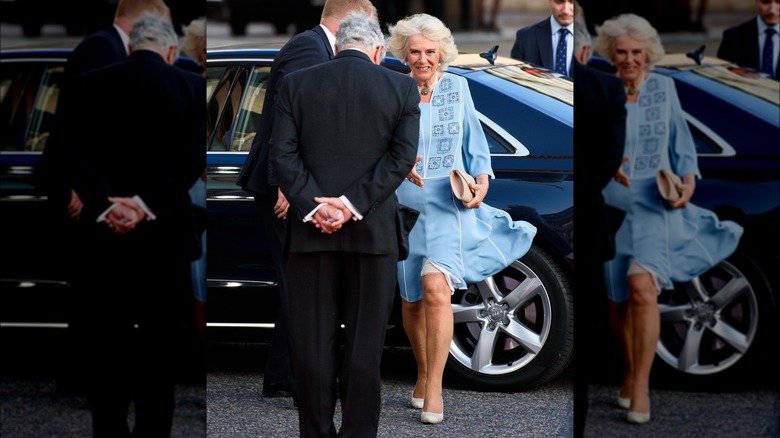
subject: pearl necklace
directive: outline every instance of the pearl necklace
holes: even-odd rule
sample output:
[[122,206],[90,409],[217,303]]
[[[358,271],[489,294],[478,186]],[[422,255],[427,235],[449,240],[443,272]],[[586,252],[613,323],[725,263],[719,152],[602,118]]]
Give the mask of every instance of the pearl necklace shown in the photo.
[[[435,86],[438,81],[439,78],[437,77],[433,84],[428,87],[422,87],[418,86],[418,92],[422,95],[424,96],[429,94],[433,92]],[[437,75],[438,77],[438,73],[434,73]]]
[[639,93],[639,87],[641,87],[641,84],[645,81],[647,77],[647,73],[643,73],[639,81],[639,85],[636,87],[624,87],[625,91],[628,96],[633,96]]

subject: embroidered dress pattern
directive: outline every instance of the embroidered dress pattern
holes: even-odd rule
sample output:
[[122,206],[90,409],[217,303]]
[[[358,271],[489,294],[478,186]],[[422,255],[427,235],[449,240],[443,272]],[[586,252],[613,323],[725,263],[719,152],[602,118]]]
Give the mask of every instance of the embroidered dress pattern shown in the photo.
[[714,213],[690,203],[684,208],[671,208],[661,199],[655,179],[656,170],[663,168],[681,176],[691,174],[701,177],[698,169],[695,146],[671,79],[651,73],[640,89],[640,97],[636,104],[627,104],[627,121],[625,153],[629,158],[623,165],[623,170],[631,180],[628,188],[612,180],[603,191],[608,204],[625,211],[626,215],[616,235],[616,257],[606,264],[605,272],[610,299],[619,302],[628,299],[627,271],[631,261],[635,259],[654,274],[657,284],[663,288],[671,288],[673,282],[687,281],[704,272],[728,256],[735,250],[743,231],[739,225],[731,221],[720,221]]
[[513,221],[508,213],[483,203],[479,208],[469,209],[453,196],[448,176],[452,169],[460,169],[473,176],[484,174],[494,177],[490,162],[490,153],[484,132],[476,115],[465,79],[445,73],[435,86],[429,104],[421,103],[420,136],[417,154],[423,157],[416,165],[417,172],[423,179],[425,186],[421,188],[405,180],[397,191],[399,202],[422,212],[409,237],[410,253],[407,259],[399,263],[399,287],[403,299],[413,302],[422,299],[421,271],[424,261],[429,260],[443,272],[451,288],[464,288],[470,283],[479,281],[498,272],[514,260],[521,257],[529,249],[537,229],[525,221]]

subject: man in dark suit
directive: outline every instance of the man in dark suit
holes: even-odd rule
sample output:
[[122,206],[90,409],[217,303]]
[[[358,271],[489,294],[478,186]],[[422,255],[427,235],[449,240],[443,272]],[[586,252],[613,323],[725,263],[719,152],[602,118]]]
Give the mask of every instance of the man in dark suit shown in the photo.
[[68,137],[74,133],[73,126],[80,126],[79,117],[72,108],[72,101],[79,96],[71,97],[78,76],[85,72],[126,59],[128,55],[127,43],[129,34],[134,22],[143,12],[155,10],[163,14],[170,14],[170,10],[163,0],[120,0],[117,4],[113,24],[109,27],[87,36],[76,46],[69,56],[65,68],[59,94],[54,125],[41,158],[39,166],[36,170],[39,188],[46,194],[55,216],[78,219],[83,204],[73,189],[70,172],[73,161],[73,139]]
[[333,41],[341,19],[354,9],[376,15],[376,9],[369,0],[327,0],[324,5],[320,24],[293,37],[284,45],[274,60],[270,72],[258,130],[253,140],[252,146],[238,178],[237,184],[252,194],[259,211],[263,229],[270,246],[276,274],[279,305],[263,377],[263,395],[270,396],[294,395],[295,389],[294,374],[290,357],[289,316],[287,301],[286,261],[282,251],[285,218],[289,204],[281,192],[268,161],[269,142],[273,125],[277,91],[283,77],[288,73],[331,60],[334,55]]
[[79,98],[75,108],[88,129],[81,129],[77,139],[75,189],[84,204],[77,275],[74,280],[79,292],[78,306],[83,310],[81,331],[86,349],[87,398],[92,412],[94,437],[130,437],[127,415],[130,401],[134,401],[135,417],[133,436],[169,436],[173,417],[176,376],[189,364],[178,358],[193,356],[180,348],[193,330],[194,302],[189,263],[200,256],[199,237],[196,231],[189,190],[205,166],[205,78],[172,65],[177,56],[178,37],[168,17],[149,12],[137,19],[130,34],[128,59],[80,75],[76,88]]
[[774,78],[778,78],[778,69],[780,46],[780,0],[754,0],[758,11],[757,16],[739,25],[724,30],[721,42],[717,52],[717,57],[733,62],[740,66],[751,68],[765,73]]
[[[408,76],[377,66],[384,55],[384,37],[376,18],[362,13],[345,17],[336,36],[337,55],[332,61],[289,74],[283,80],[278,96],[270,156],[281,189],[290,201],[286,244],[290,310],[299,321],[291,327],[294,364],[297,378],[300,432],[302,437],[337,436],[333,420],[337,392],[340,396],[343,418],[339,436],[373,437],[377,434],[381,403],[380,365],[387,323],[394,299],[399,248],[396,227],[398,205],[395,191],[414,165],[419,133],[419,98],[416,82]],[[344,324],[345,352],[339,362],[340,325]]]
[[551,8],[551,14],[548,18],[530,26],[517,30],[515,41],[510,53],[512,58],[532,63],[538,65],[566,76],[570,76],[573,53],[574,39],[573,35],[574,7],[573,0],[548,0]]
[[[79,244],[79,228],[83,225],[79,219],[83,206],[82,201],[73,188],[75,160],[75,135],[83,129],[83,120],[73,106],[80,97],[73,91],[78,77],[82,73],[126,59],[128,54],[127,41],[134,22],[144,11],[155,10],[163,14],[170,14],[169,8],[163,0],[120,0],[116,5],[112,26],[86,36],[70,54],[63,74],[53,126],[36,170],[36,188],[47,197],[47,206],[50,226],[54,229],[52,233],[58,240],[52,242],[50,250],[59,252],[64,266],[63,271],[68,275],[77,269],[76,260],[72,255]],[[70,358],[65,358],[62,365],[63,371],[58,377],[57,391],[62,394],[77,394],[82,391],[78,384],[82,370],[73,367]],[[82,310],[74,305],[69,311],[71,317],[68,330],[69,340],[78,335],[73,333],[79,329],[78,313]],[[76,356],[69,349],[76,347],[69,341],[63,346],[71,357]],[[75,287],[71,282],[71,290],[75,293]],[[75,304],[70,299],[67,304]]]
[[623,160],[626,125],[626,96],[622,81],[616,77],[587,66],[591,53],[591,39],[584,22],[575,21],[575,60],[573,64],[575,133],[574,142],[575,214],[575,241],[577,249],[575,272],[575,309],[577,317],[575,321],[574,436],[579,438],[583,435],[588,402],[588,380],[595,364],[588,359],[589,347],[605,340],[596,338],[598,331],[592,328],[607,320],[606,287],[604,277],[604,262],[614,256],[614,236],[618,224],[611,223],[602,193],[603,189],[618,170]]

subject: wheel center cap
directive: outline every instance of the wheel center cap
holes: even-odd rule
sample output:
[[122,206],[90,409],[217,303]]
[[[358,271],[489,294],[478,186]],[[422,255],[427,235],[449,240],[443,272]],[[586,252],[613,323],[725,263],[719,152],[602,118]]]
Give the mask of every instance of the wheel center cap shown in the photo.
[[498,305],[491,305],[487,311],[487,315],[490,320],[494,322],[500,322],[503,320],[506,313],[502,306]]
[[711,304],[705,303],[698,303],[694,308],[693,314],[696,319],[700,321],[709,321],[713,317],[714,313],[714,308]]

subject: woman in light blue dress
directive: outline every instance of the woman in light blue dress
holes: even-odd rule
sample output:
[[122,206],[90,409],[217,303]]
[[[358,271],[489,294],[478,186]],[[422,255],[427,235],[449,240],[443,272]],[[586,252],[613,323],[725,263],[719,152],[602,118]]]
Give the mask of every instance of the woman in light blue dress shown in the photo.
[[[417,164],[397,192],[399,202],[420,211],[420,215],[409,237],[410,253],[406,260],[399,262],[398,273],[404,327],[411,344],[417,362],[418,378],[411,397],[411,406],[423,409],[420,421],[424,423],[443,422],[442,378],[453,333],[451,295],[455,289],[466,289],[468,283],[477,282],[497,273],[528,252],[537,229],[526,221],[513,221],[509,214],[482,202],[488,192],[489,178],[494,178],[487,140],[478,120],[466,79],[443,72],[458,53],[450,32],[438,18],[425,14],[417,14],[403,19],[391,28],[389,50],[410,66],[412,75],[418,82],[421,100],[420,138]],[[474,198],[468,202],[462,202],[453,195],[448,174],[454,169],[460,169],[475,177]]]
[[[625,14],[602,23],[596,50],[611,61],[617,69],[617,75],[624,81],[627,97],[627,119],[624,163],[615,178],[603,191],[607,203],[627,213],[616,235],[616,256],[604,266],[612,327],[621,346],[624,363],[623,381],[618,397],[618,405],[628,409],[627,422],[644,423],[650,421],[649,376],[659,336],[660,320],[657,297],[661,289],[673,288],[673,282],[685,282],[705,272],[733,253],[743,232],[742,226],[730,221],[720,221],[714,213],[689,202],[695,190],[696,179],[701,177],[697,163],[695,144],[684,118],[673,80],[651,72],[653,65],[665,55],[656,31],[644,18],[631,14]],[[681,177],[680,200],[673,202],[666,201],[660,196],[656,181],[656,171],[666,169]]]

